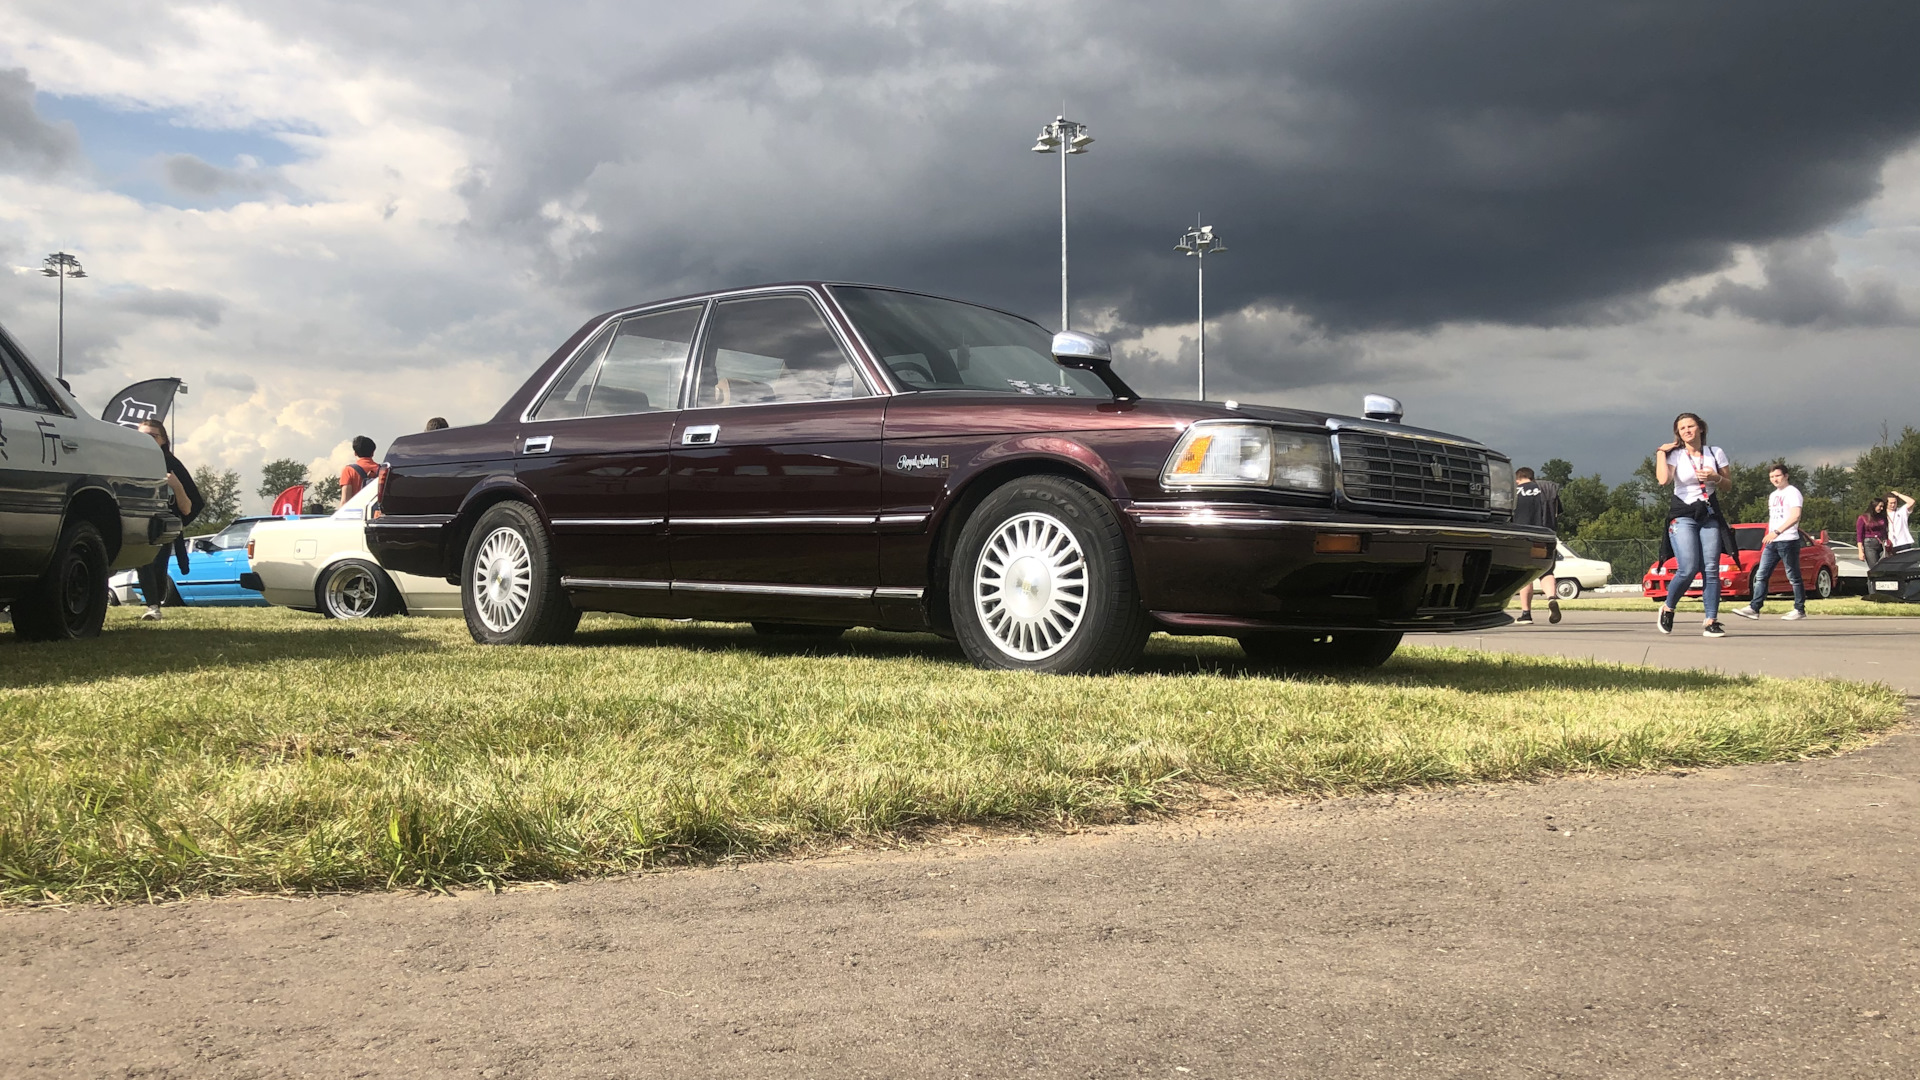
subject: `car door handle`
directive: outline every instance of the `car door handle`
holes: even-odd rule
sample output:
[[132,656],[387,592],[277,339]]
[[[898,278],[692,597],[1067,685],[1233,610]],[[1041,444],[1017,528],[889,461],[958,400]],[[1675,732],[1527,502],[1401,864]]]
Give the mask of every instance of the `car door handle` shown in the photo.
[[720,428],[719,425],[696,425],[685,428],[682,433],[681,445],[710,445],[716,443]]
[[80,444],[74,441],[62,438],[61,443],[64,450],[71,451],[76,451],[80,448]]
[[526,438],[523,448],[523,454],[543,454],[550,451],[553,440],[552,435]]

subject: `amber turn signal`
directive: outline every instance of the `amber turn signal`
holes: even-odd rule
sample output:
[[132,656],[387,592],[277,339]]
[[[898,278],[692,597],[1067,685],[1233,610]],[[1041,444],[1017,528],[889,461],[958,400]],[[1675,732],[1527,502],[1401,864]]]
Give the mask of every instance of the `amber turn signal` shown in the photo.
[[1362,549],[1362,535],[1351,533],[1332,533],[1322,532],[1315,535],[1314,551],[1318,554],[1359,554]]
[[1531,544],[1530,554],[1533,559],[1543,559],[1549,557],[1552,547],[1548,544],[1540,542],[1535,542]]

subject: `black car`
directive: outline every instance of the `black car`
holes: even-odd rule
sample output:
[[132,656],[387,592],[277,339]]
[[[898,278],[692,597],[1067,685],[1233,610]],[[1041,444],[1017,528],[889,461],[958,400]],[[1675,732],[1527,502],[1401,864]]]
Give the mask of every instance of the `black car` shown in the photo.
[[1867,577],[1866,596],[1869,600],[1888,602],[1905,602],[1920,603],[1920,546],[1885,556],[1869,570]]
[[154,439],[140,431],[93,418],[59,382],[45,377],[4,329],[0,327],[0,605],[8,606],[16,635],[29,639],[54,640],[98,635],[108,606],[107,578],[111,572],[151,562],[159,546],[172,542],[181,529],[165,479],[164,459]]

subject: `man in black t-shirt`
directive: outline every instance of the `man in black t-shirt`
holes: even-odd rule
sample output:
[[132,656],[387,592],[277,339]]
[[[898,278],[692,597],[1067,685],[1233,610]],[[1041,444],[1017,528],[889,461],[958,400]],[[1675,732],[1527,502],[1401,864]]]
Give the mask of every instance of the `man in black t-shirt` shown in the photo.
[[[1552,482],[1536,480],[1532,468],[1522,467],[1515,471],[1517,491],[1513,516],[1513,523],[1555,529],[1561,510],[1559,487]],[[1549,623],[1557,624],[1562,618],[1556,595],[1556,581],[1550,570],[1540,581],[1549,599]],[[1516,624],[1533,625],[1532,610],[1533,587],[1529,585],[1521,591],[1521,613],[1516,619]]]

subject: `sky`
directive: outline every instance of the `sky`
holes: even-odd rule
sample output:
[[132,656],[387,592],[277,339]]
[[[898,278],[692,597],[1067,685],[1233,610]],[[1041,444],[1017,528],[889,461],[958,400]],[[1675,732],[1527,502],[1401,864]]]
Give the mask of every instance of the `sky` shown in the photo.
[[1112,339],[1123,376],[1150,395],[1192,397],[1195,379],[1195,263],[1172,246],[1196,220],[1214,225],[1230,249],[1207,260],[1208,395],[1353,413],[1368,391],[1400,397],[1409,423],[1472,435],[1532,465],[1554,456],[1618,482],[1660,441],[1677,411],[1698,411],[1734,458],[1841,462],[1920,417],[1920,79],[1913,76],[1920,7],[1910,1],[1822,6],[1762,0],[1555,5],[1487,0],[1016,4],[991,2],[607,4],[258,2],[238,5],[14,0],[0,8],[0,270],[0,320],[49,370],[55,365],[56,285],[37,271],[49,251],[77,254],[90,276],[68,285],[66,372],[84,403],[142,377],[183,376],[174,437],[185,462],[241,470],[248,490],[273,457],[337,469],[357,433],[384,444],[438,414],[459,425],[483,419],[593,313],[681,293],[796,278],[860,280],[934,291],[1058,322],[1058,158],[1027,152],[1039,127],[1063,110],[1096,138],[1070,165],[1073,324]]

